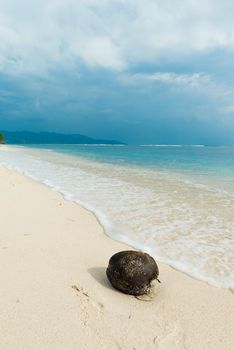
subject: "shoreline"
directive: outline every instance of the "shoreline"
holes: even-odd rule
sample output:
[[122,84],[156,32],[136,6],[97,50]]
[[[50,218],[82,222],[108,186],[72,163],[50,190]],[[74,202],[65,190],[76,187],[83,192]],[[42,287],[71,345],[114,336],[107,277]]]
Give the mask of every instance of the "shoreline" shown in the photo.
[[169,266],[159,263],[161,285],[156,284],[155,295],[152,301],[147,303],[115,291],[108,283],[105,273],[109,258],[117,251],[129,249],[126,244],[115,241],[105,234],[95,215],[76,203],[64,199],[61,194],[34,180],[0,165],[0,187],[2,198],[0,205],[2,221],[2,229],[0,235],[1,254],[0,259],[0,274],[3,286],[0,291],[1,301],[0,327],[1,333],[0,345],[1,349],[69,349],[160,349],[198,349],[211,350],[215,348],[228,350],[233,348],[234,340],[232,329],[234,310],[233,291],[213,287],[204,282],[199,281]]
[[[10,169],[19,173],[44,185],[51,190],[61,194],[65,200],[68,200],[81,206],[94,214],[98,222],[103,228],[106,235],[112,239],[126,244],[134,249],[143,250],[147,252],[151,255],[158,261],[169,266],[177,271],[181,272],[197,280],[202,281],[218,288],[233,289],[233,280],[225,281],[222,280],[222,274],[220,274],[220,280],[214,273],[214,276],[204,273],[195,267],[197,262],[199,266],[199,259],[193,264],[188,265],[180,262],[179,257],[172,259],[166,258],[159,255],[154,251],[154,247],[148,246],[133,239],[133,240],[127,235],[122,235],[121,232],[115,232],[115,227],[110,219],[102,212],[98,208],[99,202],[95,205],[91,205],[86,201],[80,200],[79,193],[74,194],[72,191],[64,189],[63,183],[61,187],[48,177],[48,179],[38,177],[37,173],[26,170],[16,166],[7,165],[8,162],[2,164]],[[2,145],[3,148],[0,147],[0,151],[14,150],[13,151],[23,148],[21,146],[11,145],[10,146]],[[184,249],[183,253],[186,255],[186,251],[191,249]],[[57,153],[54,149],[53,153],[59,155],[61,153]],[[28,147],[23,145],[27,152]],[[206,256],[206,250],[202,253]],[[88,188],[92,188],[92,183]],[[222,272],[222,266],[220,265],[221,270]],[[176,252],[176,245],[174,248]]]

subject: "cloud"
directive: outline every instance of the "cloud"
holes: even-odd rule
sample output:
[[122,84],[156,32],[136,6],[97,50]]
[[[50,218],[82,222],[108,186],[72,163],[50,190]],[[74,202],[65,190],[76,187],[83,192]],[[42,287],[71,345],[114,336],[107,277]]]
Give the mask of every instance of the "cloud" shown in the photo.
[[88,40],[85,44],[81,50],[78,44],[76,51],[76,47],[72,47],[74,53],[81,57],[86,64],[92,66],[97,66],[102,67],[108,69],[121,70],[125,67],[125,63],[121,57],[118,49],[109,38],[105,37],[93,37]]
[[207,85],[210,83],[210,78],[207,74],[203,73],[184,74],[180,74],[172,72],[155,72],[157,73],[143,74],[141,73],[124,75],[119,79],[126,83],[138,83],[143,81],[154,82],[158,82],[171,85],[177,85],[186,87],[195,88],[202,86]]
[[234,105],[227,105],[229,106],[225,106],[221,108],[220,107],[220,111],[221,113],[230,114],[234,115]]
[[197,53],[207,52],[221,48],[229,50],[234,48],[234,25],[232,15],[234,11],[234,3],[229,0],[221,2],[217,0],[166,0],[162,1],[158,0],[127,0],[123,1],[111,0],[57,0],[33,2],[28,0],[23,0],[19,2],[15,0],[2,0],[0,4],[0,70],[12,74],[24,74],[45,75],[56,67],[61,67],[67,69],[76,69],[83,64],[89,67],[99,67],[111,70],[120,71],[139,64],[156,63],[165,59],[170,60]]
[[[234,39],[234,2],[229,0],[163,0],[63,0],[42,0],[35,2],[28,0],[0,0],[0,94],[1,124],[6,128],[31,129],[31,120],[39,117],[36,129],[51,130],[90,133],[97,137],[108,137],[113,131],[112,138],[122,138],[121,133],[137,141],[141,134],[145,139],[150,132],[152,143],[156,134],[163,137],[163,131],[174,134],[188,122],[187,127],[193,135],[194,128],[190,126],[197,124],[197,135],[213,128],[224,138],[228,134],[233,135],[233,118],[234,82],[233,63]],[[125,125],[134,125],[135,131]]]

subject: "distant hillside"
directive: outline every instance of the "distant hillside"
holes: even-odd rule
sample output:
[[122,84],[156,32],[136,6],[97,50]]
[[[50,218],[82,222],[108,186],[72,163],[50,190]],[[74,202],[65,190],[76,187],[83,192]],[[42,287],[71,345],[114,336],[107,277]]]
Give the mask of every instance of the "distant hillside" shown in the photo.
[[15,131],[17,132],[2,131],[6,143],[11,144],[125,144],[121,142],[114,140],[104,140],[94,139],[84,135],[76,134],[64,134],[48,132],[41,132],[37,133],[25,131]]

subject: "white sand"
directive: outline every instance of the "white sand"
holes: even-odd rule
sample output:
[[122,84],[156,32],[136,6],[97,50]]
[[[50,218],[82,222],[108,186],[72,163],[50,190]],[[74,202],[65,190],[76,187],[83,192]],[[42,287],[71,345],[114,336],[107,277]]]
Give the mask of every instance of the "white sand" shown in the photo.
[[0,151],[4,150],[8,150],[8,147],[2,144],[0,144]]
[[161,284],[156,284],[155,297],[151,302],[140,301],[133,297],[122,294],[111,288],[105,276],[105,270],[110,256],[116,252],[130,248],[125,245],[109,239],[104,233],[93,214],[76,204],[64,200],[61,195],[36,182],[10,170],[0,167],[0,191],[1,195],[0,210],[1,225],[0,234],[0,350],[17,350],[61,350],[87,349],[166,350],[186,349],[207,350],[234,350],[234,296],[229,290],[219,289],[191,278],[167,266],[159,264]]

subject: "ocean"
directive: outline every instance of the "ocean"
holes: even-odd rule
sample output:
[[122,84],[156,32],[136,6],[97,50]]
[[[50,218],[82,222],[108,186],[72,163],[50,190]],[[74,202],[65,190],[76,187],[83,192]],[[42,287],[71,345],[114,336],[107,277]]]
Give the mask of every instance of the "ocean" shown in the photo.
[[94,213],[110,237],[129,244],[133,247],[150,253],[158,261],[163,262],[198,279],[205,281],[217,287],[234,288],[234,147],[224,147],[148,145],[136,146],[74,145],[36,145],[28,147],[20,147],[10,146],[8,150],[0,153],[0,164],[16,170],[45,184],[63,194],[65,198],[79,203]]

